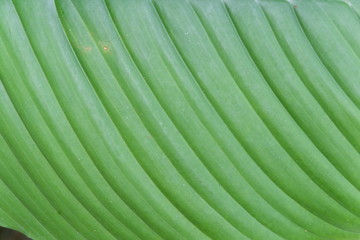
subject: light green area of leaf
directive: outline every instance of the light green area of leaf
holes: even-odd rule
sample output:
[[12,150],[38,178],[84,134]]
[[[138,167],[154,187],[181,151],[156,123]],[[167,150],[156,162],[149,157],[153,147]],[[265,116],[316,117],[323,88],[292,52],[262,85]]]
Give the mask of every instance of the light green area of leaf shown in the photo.
[[360,1],[353,0],[104,0],[0,0],[0,225],[18,230],[37,240],[109,240],[113,239],[136,240],[235,240],[246,239],[269,240],[331,240],[360,239]]

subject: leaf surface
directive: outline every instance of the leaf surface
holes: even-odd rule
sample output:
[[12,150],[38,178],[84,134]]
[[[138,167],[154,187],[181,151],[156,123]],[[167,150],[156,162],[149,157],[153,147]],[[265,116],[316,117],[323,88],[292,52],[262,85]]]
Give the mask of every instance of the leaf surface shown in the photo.
[[209,240],[257,239],[261,240],[360,239],[360,6],[358,1],[318,0],[286,1],[278,0],[81,0],[0,0],[0,224],[23,232],[33,239],[82,239]]

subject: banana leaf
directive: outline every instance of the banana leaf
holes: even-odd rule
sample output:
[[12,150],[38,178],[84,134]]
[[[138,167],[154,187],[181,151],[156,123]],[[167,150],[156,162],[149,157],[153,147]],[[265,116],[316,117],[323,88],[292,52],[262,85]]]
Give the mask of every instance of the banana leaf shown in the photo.
[[36,240],[237,240],[246,239],[269,240],[360,240],[360,0],[28,0],[0,0],[0,225],[19,231]]

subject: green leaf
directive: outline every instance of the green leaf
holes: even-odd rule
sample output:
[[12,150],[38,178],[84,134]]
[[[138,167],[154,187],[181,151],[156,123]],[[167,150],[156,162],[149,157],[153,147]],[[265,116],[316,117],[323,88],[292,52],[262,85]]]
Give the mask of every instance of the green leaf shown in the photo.
[[0,225],[18,230],[37,240],[99,239],[154,240],[230,240],[247,239],[270,240],[360,239],[360,2],[356,0],[259,0],[0,0]]

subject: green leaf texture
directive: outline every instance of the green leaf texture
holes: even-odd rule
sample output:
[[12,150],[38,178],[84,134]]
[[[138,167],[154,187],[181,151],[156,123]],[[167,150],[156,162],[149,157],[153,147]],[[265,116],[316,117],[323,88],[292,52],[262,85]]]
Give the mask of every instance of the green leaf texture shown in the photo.
[[0,225],[18,230],[37,240],[239,240],[246,239],[269,240],[323,240],[360,239],[360,0],[259,0],[0,0]]

